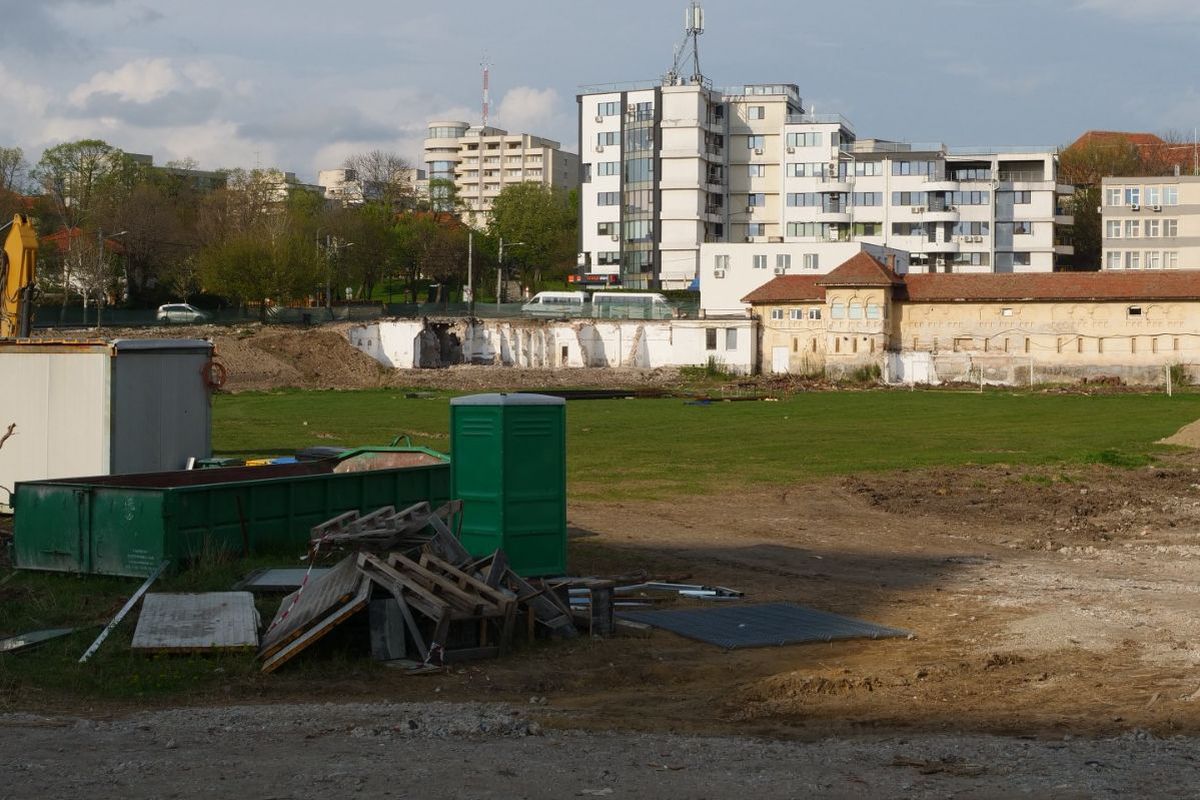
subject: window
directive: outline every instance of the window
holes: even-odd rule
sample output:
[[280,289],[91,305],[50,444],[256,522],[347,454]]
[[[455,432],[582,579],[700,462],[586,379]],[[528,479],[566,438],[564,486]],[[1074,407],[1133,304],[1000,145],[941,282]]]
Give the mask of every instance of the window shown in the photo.
[[1108,251],[1106,258],[1106,268],[1112,270],[1117,270],[1122,268],[1122,253],[1119,251]]
[[1161,225],[1160,221],[1156,219],[1145,220],[1144,229],[1144,234],[1146,238],[1156,238],[1160,236]]
[[600,162],[596,164],[596,174],[599,176],[616,176],[621,174],[620,161],[611,161],[609,162]]
[[1127,316],[1132,317],[1142,317],[1142,308],[1139,306],[1129,306],[1127,309]]
[[1145,198],[1146,204],[1152,206],[1161,205],[1161,188],[1157,186],[1147,186],[1145,189]]
[[1167,186],[1163,188],[1163,198],[1162,205],[1174,206],[1178,204],[1178,190],[1176,186]]
[[771,308],[770,319],[775,320],[782,321],[784,318],[784,310],[780,308]]
[[892,164],[892,176],[925,175],[936,174],[936,162],[928,161],[920,161],[916,162],[904,161],[894,161]]
[[986,222],[959,222],[954,225],[953,234],[959,236],[987,236],[990,232],[990,223]]
[[854,206],[861,207],[873,207],[882,206],[883,202],[883,192],[856,192],[852,194],[852,202]]
[[765,106],[749,106],[747,109],[747,119],[754,120],[761,120],[765,118]]
[[1163,236],[1169,238],[1175,238],[1178,234],[1178,220],[1174,219],[1163,220]]
[[597,104],[597,115],[602,117],[619,115],[621,112],[621,105],[619,101],[613,101],[611,102],[602,102]]
[[725,349],[728,351],[733,351],[737,349],[737,334],[738,332],[736,328],[728,328],[725,332]]
[[755,207],[760,207],[765,206],[765,193],[750,193],[747,198],[748,206]]
[[791,309],[789,313],[789,319],[792,321],[803,321],[805,317],[803,308],[798,308],[794,309]]
[[618,222],[601,222],[597,224],[597,234],[601,236],[609,236],[618,234]]
[[723,270],[728,269],[730,261],[730,257],[728,254],[714,255],[714,269]]
[[1128,270],[1137,269],[1141,269],[1140,256],[1140,252],[1136,251],[1127,251],[1125,254],[1125,268]]
[[1013,191],[1013,200],[1014,204],[1030,204],[1032,201],[1032,193],[1029,191]]
[[823,146],[823,134],[820,132],[805,132],[803,133],[788,133],[786,139],[786,144],[791,147],[802,147]]
[[875,222],[873,223],[854,223],[853,228],[853,236],[882,236],[882,223]]
[[1140,205],[1140,187],[1126,187],[1123,191],[1124,204],[1132,206],[1135,205]]
[[625,145],[628,150],[652,150],[654,146],[654,140],[653,129],[646,127],[640,127],[625,130]]
[[819,267],[819,256],[815,253],[804,253],[803,266],[805,270],[817,270]]
[[766,236],[766,223],[749,223],[747,226],[747,236]]
[[621,197],[620,192],[599,192],[597,195],[597,205],[602,206],[617,206],[621,204]]
[[1177,259],[1178,255],[1177,251],[1163,251],[1163,268],[1168,269],[1173,269],[1177,268]]
[[754,269],[767,269],[767,256],[763,254],[757,254],[752,256],[752,264]]
[[1140,220],[1124,220],[1124,234],[1125,238],[1138,238],[1140,235]]
[[776,269],[787,269],[791,267],[790,254],[776,254]]
[[1110,238],[1114,239],[1121,238],[1122,233],[1121,222],[1120,220],[1106,220],[1105,234],[1106,238]]
[[848,318],[854,320],[858,320],[863,318],[863,306],[857,301],[851,301],[848,307]]
[[597,146],[616,145],[620,143],[620,131],[602,131],[597,134]]
[[654,106],[652,102],[640,102],[635,105],[633,121],[648,121],[653,119],[654,115]]
[[882,162],[860,161],[854,162],[854,174],[857,176],[879,176],[883,175],[883,167]]
[[788,177],[822,177],[824,174],[825,164],[821,162],[807,162],[805,163],[789,163],[786,167]]
[[821,320],[821,310],[818,306],[813,308],[808,309],[808,320]]
[[927,194],[923,192],[893,192],[891,205],[896,206],[922,206],[926,204],[927,200]]
[[820,199],[818,193],[789,193],[786,200],[788,207],[804,207],[820,205]]
[[1159,269],[1161,265],[1161,255],[1159,251],[1147,251],[1145,254],[1145,269]]
[[752,150],[763,149],[765,145],[765,136],[761,135],[749,135],[747,138],[747,148]]
[[[580,181],[586,183],[591,182],[592,177],[593,165],[590,163],[585,163],[582,165],[583,173]],[[520,171],[519,169],[513,169],[506,171],[509,176],[519,175]]]
[[712,351],[717,349],[717,328],[705,328],[706,350]]
[[881,309],[880,305],[873,303],[868,303],[866,306],[866,319],[881,319]]
[[1026,221],[1017,221],[1013,223],[1013,231],[1014,235],[1033,235],[1033,223]]
[[1122,190],[1118,187],[1110,187],[1105,189],[1105,195],[1104,206],[1117,207],[1122,206]]
[[1028,252],[1013,252],[1013,266],[1031,266],[1031,254]]
[[844,304],[840,302],[834,302],[831,306],[831,319],[836,320],[840,320],[845,318],[846,313]]
[[628,183],[641,182],[653,180],[654,174],[654,160],[651,158],[633,158],[627,160],[625,164],[625,178]]
[[748,177],[753,178],[760,178],[766,176],[766,168],[765,164],[752,164],[748,166]]
[[597,264],[603,266],[620,265],[620,253],[617,251],[602,251],[597,253]]
[[1010,307],[1005,307],[1001,309],[1001,317],[1013,317],[1013,309]]
[[799,238],[816,238],[822,236],[825,228],[825,224],[810,222],[789,222],[787,225],[787,236]]

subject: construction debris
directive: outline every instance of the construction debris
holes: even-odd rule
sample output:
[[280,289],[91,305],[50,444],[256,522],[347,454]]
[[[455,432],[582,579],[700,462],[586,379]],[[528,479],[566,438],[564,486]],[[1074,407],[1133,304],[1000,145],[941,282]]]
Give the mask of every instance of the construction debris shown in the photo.
[[170,564],[170,560],[163,560],[118,612],[80,658],[78,663],[84,663],[90,659],[108,636],[132,609],[155,581]]
[[434,511],[424,502],[398,512],[388,506],[366,515],[344,514],[312,528],[313,557],[323,546],[355,549],[323,575],[306,574],[298,589],[284,598],[275,617],[263,637],[259,653],[264,673],[273,671],[358,612],[368,607],[371,652],[382,661],[404,660],[434,667],[457,661],[498,656],[509,650],[519,618],[524,617],[527,635],[577,636],[568,606],[545,585],[535,586],[512,571],[502,550],[480,560],[470,556],[446,523],[456,515],[461,505],[455,501]]
[[257,649],[259,618],[250,592],[213,592],[200,594],[146,594],[131,646],[135,650],[169,653],[184,653]]
[[250,573],[232,587],[233,591],[246,591],[256,593],[287,593],[295,590],[301,586],[306,576],[312,579],[320,577],[329,572],[329,568],[321,567],[313,567],[309,569],[301,568],[264,568]]
[[75,632],[77,628],[60,628],[35,631],[7,637],[0,640],[0,654],[9,653],[14,653],[33,648],[47,641],[65,636]]

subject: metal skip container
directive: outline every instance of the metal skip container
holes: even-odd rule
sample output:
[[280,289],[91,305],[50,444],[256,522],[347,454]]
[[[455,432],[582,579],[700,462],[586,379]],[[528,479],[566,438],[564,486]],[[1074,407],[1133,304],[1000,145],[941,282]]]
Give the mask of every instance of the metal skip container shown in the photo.
[[472,554],[482,557],[502,547],[515,571],[527,577],[566,574],[566,451],[565,400],[538,394],[498,394],[471,395],[452,399],[450,423],[452,495],[463,502],[461,541]]

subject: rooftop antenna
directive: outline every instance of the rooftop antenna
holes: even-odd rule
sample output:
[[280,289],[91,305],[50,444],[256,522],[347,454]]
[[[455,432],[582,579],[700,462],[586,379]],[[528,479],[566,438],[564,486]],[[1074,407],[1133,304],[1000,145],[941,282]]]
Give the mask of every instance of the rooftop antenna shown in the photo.
[[[689,83],[703,84],[705,80],[700,68],[698,38],[704,31],[704,12],[698,0],[692,0],[685,11],[685,36],[683,42],[674,49],[673,65],[663,80],[664,85],[677,85]],[[692,72],[690,77],[684,77],[683,71],[690,59]]]
[[482,73],[482,127],[486,129],[489,121],[490,100],[489,81],[490,64],[486,59],[486,54],[484,59],[481,63]]

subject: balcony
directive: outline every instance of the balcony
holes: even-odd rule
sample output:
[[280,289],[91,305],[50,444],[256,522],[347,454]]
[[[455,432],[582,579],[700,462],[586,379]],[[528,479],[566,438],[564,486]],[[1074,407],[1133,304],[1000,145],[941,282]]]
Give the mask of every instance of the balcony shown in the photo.
[[821,179],[818,185],[818,191],[822,193],[850,193],[853,189],[853,180],[848,176],[834,176]]
[[926,241],[924,249],[924,252],[934,254],[954,254],[959,252],[960,246],[958,242],[954,241]]
[[841,210],[830,210],[820,209],[817,213],[816,221],[827,223],[840,223],[847,224],[851,222],[851,215],[849,209]]
[[930,176],[922,185],[922,190],[929,192],[939,192],[958,191],[960,188],[960,181],[942,176]]
[[1073,226],[1075,223],[1075,217],[1070,214],[1056,214],[1054,217],[1054,224],[1057,226]]
[[920,218],[922,222],[930,223],[957,222],[961,219],[957,207],[950,206],[948,207],[940,207],[926,208]]
[[1073,245],[1061,244],[1055,244],[1052,251],[1057,255],[1068,256],[1074,255],[1075,250]]

